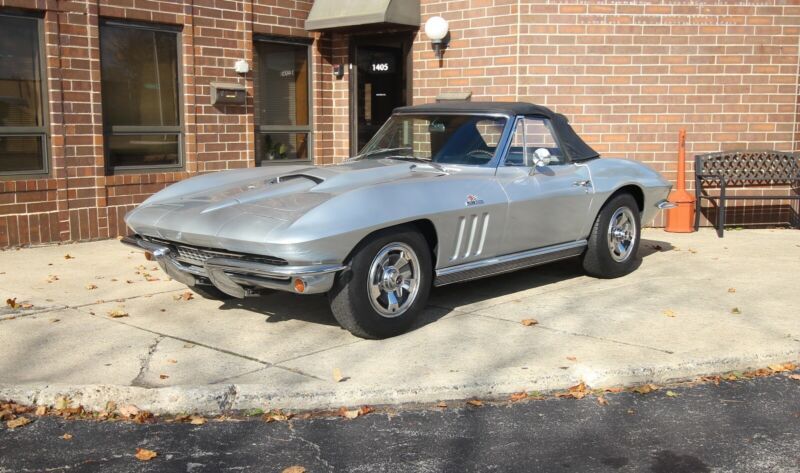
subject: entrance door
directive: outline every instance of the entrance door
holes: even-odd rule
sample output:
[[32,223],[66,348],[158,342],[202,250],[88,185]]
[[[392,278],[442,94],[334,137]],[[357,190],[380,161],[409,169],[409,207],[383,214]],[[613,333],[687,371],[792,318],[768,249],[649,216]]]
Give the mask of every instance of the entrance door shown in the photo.
[[354,154],[360,151],[390,116],[393,109],[397,107],[406,105],[406,87],[404,46],[401,44],[397,46],[375,46],[357,45],[355,51],[357,68],[355,86],[355,101],[354,145],[352,150]]

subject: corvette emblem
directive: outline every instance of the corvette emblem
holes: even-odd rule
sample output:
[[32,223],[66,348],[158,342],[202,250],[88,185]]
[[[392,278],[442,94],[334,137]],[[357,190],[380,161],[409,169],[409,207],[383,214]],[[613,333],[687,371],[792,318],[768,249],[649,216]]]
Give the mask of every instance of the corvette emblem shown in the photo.
[[466,197],[466,203],[465,201],[466,206],[470,206],[481,205],[485,202],[474,195],[471,194]]

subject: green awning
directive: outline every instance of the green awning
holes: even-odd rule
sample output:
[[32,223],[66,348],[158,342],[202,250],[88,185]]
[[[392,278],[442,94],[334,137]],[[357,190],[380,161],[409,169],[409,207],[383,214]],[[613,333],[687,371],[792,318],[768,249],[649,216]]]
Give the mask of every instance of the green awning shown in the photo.
[[383,24],[420,27],[420,0],[314,0],[313,6],[305,23],[305,30],[310,31],[320,31],[330,29]]

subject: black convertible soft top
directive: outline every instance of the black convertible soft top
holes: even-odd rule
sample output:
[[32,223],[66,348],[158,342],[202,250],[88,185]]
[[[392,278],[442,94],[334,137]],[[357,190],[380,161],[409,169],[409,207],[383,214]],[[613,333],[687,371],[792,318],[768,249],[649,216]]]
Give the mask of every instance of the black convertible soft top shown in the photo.
[[395,109],[395,113],[484,113],[501,114],[510,116],[527,115],[541,116],[549,119],[558,138],[568,157],[572,161],[582,161],[600,157],[599,153],[594,150],[579,137],[571,127],[567,118],[563,115],[543,106],[522,102],[483,102],[453,101],[401,107]]

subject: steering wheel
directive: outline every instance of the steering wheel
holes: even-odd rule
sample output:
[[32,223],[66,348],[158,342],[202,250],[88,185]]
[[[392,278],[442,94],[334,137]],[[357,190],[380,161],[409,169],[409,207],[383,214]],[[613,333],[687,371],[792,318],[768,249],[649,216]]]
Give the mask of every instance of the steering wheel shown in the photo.
[[469,151],[466,155],[467,158],[478,160],[484,160],[484,162],[487,162],[493,158],[494,153],[490,151],[482,149],[476,149]]

